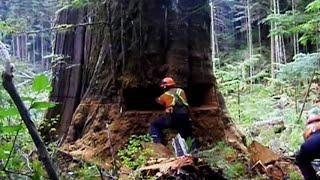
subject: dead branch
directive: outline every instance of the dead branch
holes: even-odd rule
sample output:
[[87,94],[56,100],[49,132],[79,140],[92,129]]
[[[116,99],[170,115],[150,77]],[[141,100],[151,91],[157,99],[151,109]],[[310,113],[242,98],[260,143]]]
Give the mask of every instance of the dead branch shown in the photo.
[[52,163],[47,150],[32,120],[28,110],[23,102],[14,85],[12,80],[13,78],[12,71],[8,70],[8,68],[5,69],[7,70],[3,72],[2,77],[3,81],[2,83],[5,90],[7,91],[17,107],[22,119],[26,126],[29,132],[38,151],[40,160],[43,164],[47,172],[50,179],[53,180],[58,180],[59,178],[57,173]]
[[261,128],[268,127],[273,127],[278,125],[280,126],[284,126],[284,121],[282,117],[278,118],[275,118],[262,121],[256,122],[255,122],[253,126],[259,128],[257,127]]

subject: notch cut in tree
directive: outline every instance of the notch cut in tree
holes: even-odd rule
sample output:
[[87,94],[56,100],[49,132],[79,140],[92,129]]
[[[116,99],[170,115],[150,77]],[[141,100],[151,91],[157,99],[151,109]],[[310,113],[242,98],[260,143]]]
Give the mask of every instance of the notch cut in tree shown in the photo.
[[52,162],[48,152],[32,120],[31,121],[31,116],[28,110],[22,100],[18,92],[13,83],[13,65],[8,61],[7,61],[5,66],[5,70],[2,74],[2,78],[3,82],[2,83],[4,88],[9,94],[17,108],[23,121],[27,128],[37,149],[39,156],[40,161],[42,162],[48,175],[51,180],[58,180],[59,178],[55,168]]

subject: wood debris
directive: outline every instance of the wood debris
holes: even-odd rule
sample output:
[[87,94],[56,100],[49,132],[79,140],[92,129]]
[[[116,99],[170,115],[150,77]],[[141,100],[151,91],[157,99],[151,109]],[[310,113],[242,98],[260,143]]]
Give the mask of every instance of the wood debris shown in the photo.
[[222,172],[216,172],[210,168],[210,166],[200,159],[194,157],[186,156],[185,156],[181,158],[164,158],[156,160],[152,160],[147,163],[149,164],[139,169],[142,175],[147,176],[154,176],[159,179],[175,178],[179,178],[184,179],[185,176],[189,179],[226,179],[222,176]]
[[255,141],[253,141],[253,143],[249,146],[248,151],[249,151],[251,164],[253,165],[251,169],[257,170],[258,172],[266,174],[270,179],[279,180],[285,179],[288,175],[289,169],[296,169],[295,165],[289,160],[282,157],[276,154],[268,148]]

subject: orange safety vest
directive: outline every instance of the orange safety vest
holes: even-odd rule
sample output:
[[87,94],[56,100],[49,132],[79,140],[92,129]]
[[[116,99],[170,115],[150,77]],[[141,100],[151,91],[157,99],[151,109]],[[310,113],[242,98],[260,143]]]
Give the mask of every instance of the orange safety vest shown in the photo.
[[184,106],[189,106],[187,102],[187,99],[184,90],[180,88],[173,88],[167,91],[158,98],[158,102],[162,105],[166,107],[166,108],[173,107],[177,104],[177,96],[180,99]]

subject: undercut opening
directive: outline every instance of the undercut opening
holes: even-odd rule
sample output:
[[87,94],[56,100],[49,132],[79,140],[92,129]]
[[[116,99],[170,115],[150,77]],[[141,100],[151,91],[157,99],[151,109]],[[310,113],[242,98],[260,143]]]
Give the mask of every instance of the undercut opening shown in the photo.
[[199,107],[207,105],[210,105],[212,101],[212,95],[213,85],[207,84],[190,84],[186,91],[188,101],[190,106],[193,107]]
[[156,102],[156,98],[160,96],[163,93],[159,87],[145,87],[141,88],[129,88],[125,89],[123,93],[126,110],[130,111],[134,110],[141,111],[143,111],[163,110],[162,106]]

